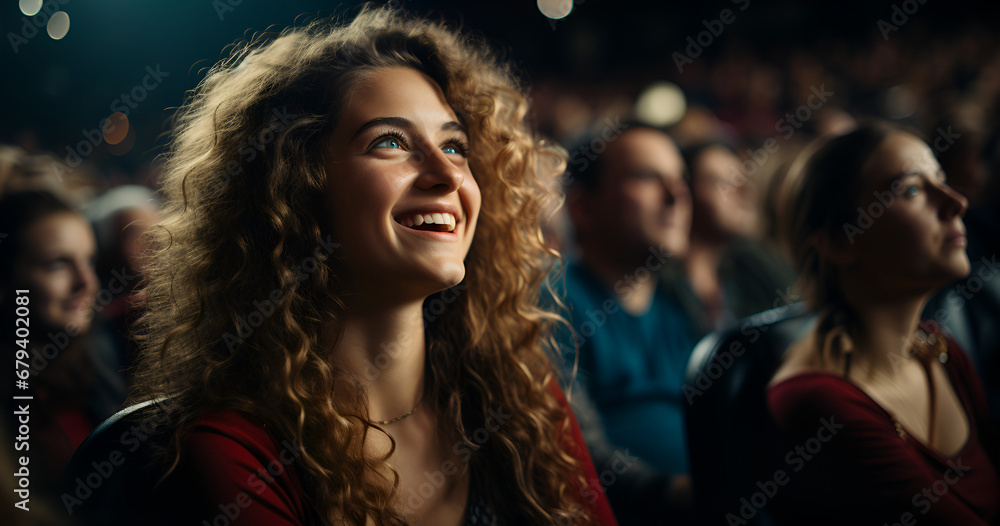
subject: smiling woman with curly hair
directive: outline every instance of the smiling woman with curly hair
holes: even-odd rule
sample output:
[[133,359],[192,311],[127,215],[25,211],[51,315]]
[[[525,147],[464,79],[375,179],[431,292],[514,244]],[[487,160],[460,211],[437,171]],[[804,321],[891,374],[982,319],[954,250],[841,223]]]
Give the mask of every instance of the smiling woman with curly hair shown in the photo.
[[163,456],[172,480],[187,489],[197,524],[225,514],[237,524],[606,524],[614,522],[577,428],[547,358],[550,328],[561,319],[537,307],[540,287],[555,258],[543,245],[538,218],[566,161],[563,153],[535,138],[525,121],[527,103],[513,74],[483,43],[436,23],[404,17],[391,10],[366,8],[346,26],[326,19],[236,47],[229,58],[215,65],[179,112],[164,174],[165,221],[148,233],[154,249],[143,294],[146,308],[139,335],[144,343],[133,402],[166,395],[172,403],[172,435]]

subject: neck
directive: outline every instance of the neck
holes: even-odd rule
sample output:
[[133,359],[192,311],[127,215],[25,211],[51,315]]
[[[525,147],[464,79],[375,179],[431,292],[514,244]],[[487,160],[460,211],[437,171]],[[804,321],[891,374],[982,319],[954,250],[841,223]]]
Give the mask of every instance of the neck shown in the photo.
[[721,298],[718,270],[724,250],[724,245],[705,242],[693,237],[690,243],[684,262],[685,273],[691,284],[692,288],[704,305],[712,305],[718,302]]
[[614,295],[624,310],[634,315],[640,315],[648,311],[651,306],[657,283],[656,275],[657,271],[667,259],[661,252],[654,249],[634,255],[621,250],[610,250],[581,243],[581,258],[584,264],[596,274],[600,280]]
[[920,315],[929,296],[925,293],[915,293],[890,295],[873,287],[844,287],[845,295],[855,311],[858,319],[857,332],[854,336],[855,351],[861,369],[876,369],[887,375],[891,375],[898,367],[898,359],[907,356],[920,320]]
[[425,348],[422,299],[387,305],[364,299],[359,294],[348,306],[348,313],[343,320],[343,333],[332,352],[332,362],[352,375],[366,388],[370,420],[389,420],[412,410],[421,398],[424,388]]

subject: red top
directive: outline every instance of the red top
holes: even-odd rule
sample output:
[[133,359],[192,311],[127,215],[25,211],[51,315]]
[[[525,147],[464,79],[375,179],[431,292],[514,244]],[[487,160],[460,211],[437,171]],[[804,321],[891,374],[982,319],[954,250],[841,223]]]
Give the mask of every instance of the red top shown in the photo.
[[[275,526],[317,524],[314,512],[309,509],[303,488],[296,474],[296,464],[301,453],[297,444],[287,441],[278,443],[261,427],[235,412],[210,413],[198,419],[185,436],[178,473],[191,499],[190,506],[198,508],[199,519],[215,525],[217,517],[220,524]],[[571,419],[571,433],[564,441],[567,452],[583,464],[590,488],[575,488],[581,506],[590,510],[600,526],[616,524],[576,421],[561,390],[554,382],[551,389]],[[502,503],[491,503],[498,514],[503,514]]]
[[977,525],[1000,524],[1000,482],[989,453],[993,453],[993,463],[999,442],[989,423],[985,396],[968,359],[955,343],[949,339],[949,359],[944,367],[969,421],[969,439],[954,456],[948,457],[927,447],[905,432],[899,433],[892,417],[868,395],[844,378],[833,374],[817,372],[800,374],[774,385],[769,392],[770,410],[779,428],[791,435],[784,468],[790,477],[789,494],[802,493],[775,503],[774,512],[802,524],[946,524]]

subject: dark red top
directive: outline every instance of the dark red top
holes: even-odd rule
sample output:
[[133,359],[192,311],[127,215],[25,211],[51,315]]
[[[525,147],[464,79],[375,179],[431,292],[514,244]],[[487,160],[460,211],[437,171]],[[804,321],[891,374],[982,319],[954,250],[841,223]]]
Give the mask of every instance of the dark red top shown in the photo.
[[918,524],[979,525],[1000,524],[1000,484],[996,470],[998,439],[990,425],[984,393],[969,360],[953,341],[949,340],[949,359],[944,367],[966,413],[970,428],[969,439],[956,455],[949,457],[927,447],[905,432],[898,431],[893,418],[867,394],[842,377],[821,372],[799,374],[775,385],[769,390],[769,407],[778,427],[788,434],[784,468],[790,480],[773,509],[776,514],[795,524]]
[[[183,481],[184,491],[192,499],[190,506],[198,509],[198,520],[205,520],[209,524],[217,524],[276,526],[317,524],[316,516],[308,507],[305,492],[296,474],[301,453],[296,443],[275,441],[264,428],[233,412],[217,412],[200,417],[186,435],[183,444],[178,474]],[[583,464],[591,488],[576,488],[580,505],[591,510],[599,525],[617,525],[604,494],[575,419],[561,390],[553,383],[553,391],[562,406],[571,416],[571,434],[564,442],[569,453]],[[499,515],[503,514],[503,503],[490,503]]]

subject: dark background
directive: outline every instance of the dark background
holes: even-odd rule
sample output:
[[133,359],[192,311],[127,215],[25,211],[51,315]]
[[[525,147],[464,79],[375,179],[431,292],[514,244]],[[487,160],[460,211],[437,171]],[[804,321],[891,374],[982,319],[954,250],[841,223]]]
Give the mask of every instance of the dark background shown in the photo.
[[[713,77],[713,65],[728,56],[750,56],[754,62],[776,67],[777,109],[797,104],[787,87],[790,65],[804,49],[812,58],[839,70],[856,68],[836,56],[862,57],[888,45],[908,65],[931,59],[938,41],[968,47],[968,56],[953,50],[947,69],[939,72],[958,90],[973,79],[984,61],[978,55],[994,51],[999,9],[997,3],[926,1],[913,13],[885,43],[877,25],[879,19],[888,21],[901,1],[837,2],[750,1],[745,11],[738,10],[746,1],[675,2],[578,0],[570,16],[554,22],[542,16],[533,0],[494,2],[395,0],[391,3],[414,13],[442,17],[469,30],[482,33],[520,67],[529,86],[579,93],[586,104],[605,96],[634,97],[646,83],[666,79],[680,84],[690,100],[716,110],[724,120],[738,122],[741,116],[728,115],[720,95],[727,81],[724,72]],[[225,55],[224,47],[257,31],[276,30],[322,16],[352,11],[355,2],[294,1],[236,0],[137,1],[133,0],[47,0],[40,14],[26,18],[14,0],[0,6],[0,29],[5,38],[0,45],[0,92],[4,101],[0,119],[0,143],[16,144],[31,152],[52,151],[61,159],[113,112],[112,103],[141,82],[149,66],[169,75],[127,114],[136,137],[114,150],[102,142],[86,160],[117,183],[137,180],[166,142],[167,118],[215,61]],[[850,78],[851,98],[841,102],[856,114],[877,113],[877,91],[906,80],[912,71],[875,66],[873,72],[840,72]],[[723,8],[733,9],[736,20],[680,75],[670,54],[684,51],[688,39],[704,30],[702,20],[716,19]],[[53,5],[70,14],[71,26],[67,37],[55,42],[41,29],[15,52],[11,34],[19,35],[32,18],[45,17]],[[565,133],[541,115],[537,121],[543,132],[558,136]]]

